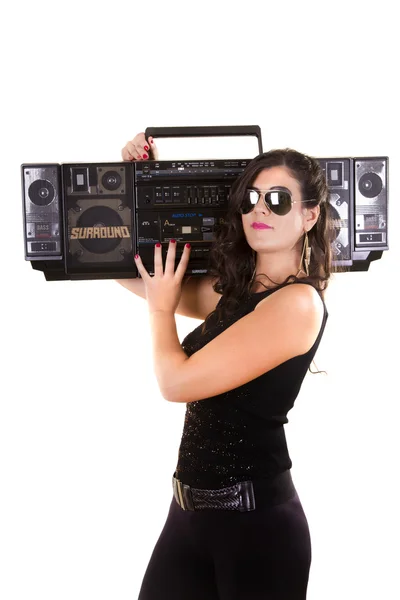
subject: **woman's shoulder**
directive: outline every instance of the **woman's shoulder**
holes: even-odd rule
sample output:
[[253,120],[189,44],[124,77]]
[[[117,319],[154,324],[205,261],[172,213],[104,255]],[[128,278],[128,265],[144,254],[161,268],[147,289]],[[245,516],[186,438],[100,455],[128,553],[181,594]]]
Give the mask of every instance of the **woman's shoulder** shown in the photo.
[[[327,312],[325,303],[320,291],[312,283],[298,279],[298,280],[286,283],[270,289],[268,295],[262,294],[262,296],[255,306],[254,310],[261,305],[266,303],[274,293],[276,299],[283,295],[285,296],[303,298],[301,297],[309,298],[318,305],[322,302],[324,312]],[[318,295],[319,300],[316,299]]]

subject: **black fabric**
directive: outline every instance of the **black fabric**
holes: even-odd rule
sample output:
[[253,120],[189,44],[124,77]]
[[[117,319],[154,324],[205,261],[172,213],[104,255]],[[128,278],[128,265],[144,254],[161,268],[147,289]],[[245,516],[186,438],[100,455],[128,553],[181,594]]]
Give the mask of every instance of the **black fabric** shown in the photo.
[[[284,424],[288,423],[287,413],[293,406],[304,378],[317,350],[324,331],[328,315],[325,303],[320,295],[324,308],[324,316],[320,331],[314,344],[308,352],[293,358],[249,382],[227,392],[209,398],[187,403],[184,424],[176,470],[176,476],[185,484],[198,488],[216,489],[232,485],[237,482],[255,479],[270,479],[292,467],[285,436]],[[201,335],[202,323],[186,336],[181,345],[186,354],[190,357],[235,322],[251,312],[262,299],[282,288],[276,288],[262,292],[250,294],[235,313],[228,318],[217,322],[217,317],[208,325],[206,334]]]
[[306,600],[312,554],[310,531],[308,521],[296,489],[294,495],[285,501],[273,506],[258,501],[256,510],[244,512],[225,510],[184,511],[172,497],[165,524],[152,552],[139,592],[138,600]]

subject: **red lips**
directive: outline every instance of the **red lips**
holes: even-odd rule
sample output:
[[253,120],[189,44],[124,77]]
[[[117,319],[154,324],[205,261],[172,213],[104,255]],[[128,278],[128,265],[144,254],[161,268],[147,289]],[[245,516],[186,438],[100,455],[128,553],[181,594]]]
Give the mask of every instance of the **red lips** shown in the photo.
[[253,222],[251,226],[256,229],[272,229],[272,227],[268,225],[261,222]]

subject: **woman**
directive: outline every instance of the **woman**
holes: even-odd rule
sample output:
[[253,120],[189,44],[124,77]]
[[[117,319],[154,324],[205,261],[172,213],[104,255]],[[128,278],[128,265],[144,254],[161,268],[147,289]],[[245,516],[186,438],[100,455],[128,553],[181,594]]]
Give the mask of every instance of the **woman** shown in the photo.
[[[164,271],[160,246],[155,248],[155,274],[150,278],[139,257],[135,258],[138,269],[145,282],[153,337],[155,371],[164,397],[170,401],[186,403],[186,413],[177,466],[173,478],[173,496],[166,522],[154,549],[141,586],[139,600],[305,600],[311,562],[311,542],[307,519],[290,474],[291,464],[283,427],[322,337],[328,315],[323,297],[331,274],[331,224],[329,220],[329,192],[324,173],[315,159],[290,149],[267,151],[253,159],[231,187],[225,222],[216,232],[210,255],[210,272],[216,279],[214,288],[222,297],[203,323],[187,335],[181,345],[177,337],[174,316],[181,291],[180,285],[189,260],[190,250],[185,247],[178,267],[174,272],[176,243],[170,242]],[[122,151],[123,160],[158,158],[153,140],[138,134]],[[255,222],[269,227],[260,229],[254,227]]]

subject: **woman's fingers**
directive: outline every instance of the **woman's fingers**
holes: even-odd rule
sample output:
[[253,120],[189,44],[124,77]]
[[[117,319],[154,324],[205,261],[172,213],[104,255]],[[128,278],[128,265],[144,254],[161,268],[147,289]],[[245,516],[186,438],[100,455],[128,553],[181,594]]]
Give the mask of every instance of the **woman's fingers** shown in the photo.
[[160,277],[163,275],[162,253],[162,247],[160,243],[160,246],[155,245],[154,250],[154,272],[155,276]]
[[170,242],[169,244],[166,261],[165,272],[168,273],[173,274],[175,269],[176,246],[176,242]]
[[[184,276],[188,265],[190,254],[190,250],[185,243],[181,258],[175,272],[176,246],[176,242],[174,243],[170,242],[168,248],[165,266],[165,271],[163,267],[162,250],[161,244],[158,248],[155,243],[154,252],[154,277],[163,277],[164,274],[169,275],[174,275],[181,280]],[[150,278],[150,276],[144,267],[139,256],[136,260],[136,264],[139,272],[143,279]]]
[[138,270],[142,278],[145,282],[146,283],[148,278],[150,278],[150,277],[141,260],[140,256],[140,254],[136,260],[135,258],[135,263]]
[[129,151],[126,145],[121,151],[122,160],[127,161],[132,161],[133,159],[133,157]]
[[170,242],[168,248],[165,264],[165,269],[163,269],[162,246],[159,247],[155,246],[154,257],[154,263],[155,267],[154,271],[156,276],[162,276],[164,273],[170,275],[176,275],[178,278],[182,278],[185,273],[189,259],[190,253],[190,249],[185,246],[184,247],[181,258],[175,272],[176,250],[176,243]]
[[188,264],[190,255],[190,248],[188,248],[185,243],[181,259],[176,270],[175,275],[178,279],[182,280],[184,276],[187,269]]
[[151,154],[154,160],[158,160],[159,158],[158,149],[152,136],[149,136],[149,140],[151,152]]
[[133,140],[127,142],[121,152],[123,160],[132,161],[147,160],[151,159],[158,160],[158,150],[153,138],[150,136],[148,142],[143,131],[134,137]]

